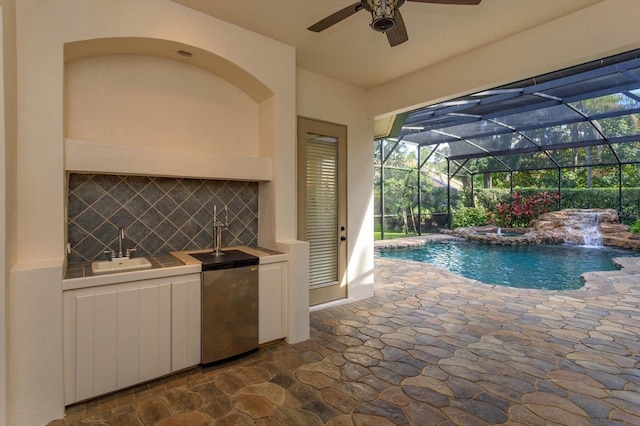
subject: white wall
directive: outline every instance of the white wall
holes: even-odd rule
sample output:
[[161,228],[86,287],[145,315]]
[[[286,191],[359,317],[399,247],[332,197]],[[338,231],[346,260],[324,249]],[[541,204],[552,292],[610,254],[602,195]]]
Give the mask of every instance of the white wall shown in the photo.
[[298,68],[297,75],[297,114],[302,116],[347,126],[347,159],[348,163],[347,188],[347,203],[348,221],[347,228],[348,258],[347,273],[349,301],[373,296],[373,120],[366,115],[366,91]]
[[[155,175],[212,179],[271,180],[271,158],[260,157],[260,137],[259,120],[261,106],[244,91],[207,69],[187,63],[174,54],[174,58],[156,57],[131,53],[126,55],[112,54],[86,57],[67,62],[65,67],[64,104],[65,128],[65,166],[68,171],[99,173]],[[77,44],[64,51],[68,55],[77,50]],[[204,56],[202,51],[195,55]]]
[[11,307],[9,303],[9,269],[15,263],[16,255],[16,224],[17,218],[15,208],[11,208],[16,202],[16,188],[10,183],[15,182],[16,174],[16,95],[16,65],[15,2],[11,1],[3,1],[1,5],[2,40],[0,46],[2,53],[2,60],[0,84],[2,85],[2,101],[0,144],[1,149],[0,160],[0,245],[3,249],[0,259],[0,391],[0,425],[9,425],[8,414],[8,393],[9,315]]
[[[63,0],[52,2],[37,0],[16,1],[17,45],[17,115],[16,170],[7,192],[20,194],[14,206],[16,239],[7,241],[7,253],[14,253],[9,282],[9,323],[7,408],[11,425],[39,425],[63,416],[62,381],[62,280],[64,260],[64,201],[65,197],[64,120],[64,64],[65,44],[86,40],[110,38],[129,38],[173,41],[211,53],[246,71],[273,93],[271,98],[259,100],[247,132],[255,141],[241,147],[248,158],[259,158],[263,151],[274,153],[272,176],[268,196],[277,200],[266,205],[269,210],[261,212],[268,223],[274,226],[272,242],[295,239],[295,165],[294,160],[295,142],[295,52],[293,48],[201,14],[167,0],[93,0]],[[69,127],[70,131],[99,137],[79,120]],[[131,129],[116,129],[118,141],[128,137]],[[94,130],[102,135],[114,131],[103,126]],[[269,126],[258,123],[270,116],[273,121]],[[148,135],[143,135],[135,141],[147,141]],[[274,134],[257,134],[266,129]],[[71,116],[84,113],[75,109]],[[234,95],[232,101],[238,101],[242,97]],[[263,149],[264,142],[274,145]],[[214,84],[203,83],[210,89]]]
[[[6,247],[6,161],[6,135],[4,131],[5,127],[5,114],[4,75],[2,55],[4,51],[4,34],[3,11],[2,4],[0,4],[0,82],[2,82],[0,86],[0,127],[3,131],[0,134],[0,247]],[[6,346],[7,338],[6,286],[7,272],[6,261],[7,257],[5,252],[0,257],[0,366],[0,425],[6,425],[7,420],[6,413],[6,384],[7,350]]]
[[258,119],[258,104],[243,91],[214,74],[202,68],[171,59],[136,55],[104,55],[67,62],[65,70],[65,137],[107,144],[189,150],[224,156],[238,156],[257,157],[259,150]]

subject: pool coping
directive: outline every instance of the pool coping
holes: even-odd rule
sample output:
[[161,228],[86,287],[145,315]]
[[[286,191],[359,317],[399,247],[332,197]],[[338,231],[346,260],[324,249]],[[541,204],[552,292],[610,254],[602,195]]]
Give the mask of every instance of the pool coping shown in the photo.
[[374,248],[381,248],[385,249],[390,248],[396,248],[417,247],[421,246],[430,241],[465,241],[465,239],[457,236],[444,234],[427,234],[427,235],[398,238],[386,240],[378,240],[374,241]]
[[[640,252],[637,256],[613,257],[614,264],[622,269],[611,271],[596,271],[586,272],[581,275],[584,284],[581,288],[569,290],[548,290],[526,289],[521,290],[533,291],[556,292],[578,296],[591,296],[607,294],[619,291],[614,287],[621,286],[640,286]],[[388,240],[380,240],[374,241],[374,249],[386,249],[419,247],[429,242],[436,241],[468,241],[464,238],[445,234],[426,234],[428,235],[406,237]],[[425,265],[431,268],[436,267],[467,280],[494,287],[517,288],[517,287],[502,286],[483,282],[464,277],[433,264],[407,260],[393,259],[399,261]],[[376,255],[377,259],[383,259]]]

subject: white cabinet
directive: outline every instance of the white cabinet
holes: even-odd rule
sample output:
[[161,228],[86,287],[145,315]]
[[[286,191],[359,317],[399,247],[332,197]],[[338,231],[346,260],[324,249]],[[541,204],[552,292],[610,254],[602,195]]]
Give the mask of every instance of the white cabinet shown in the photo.
[[200,276],[198,273],[195,277],[172,283],[172,371],[177,371],[200,363],[200,333],[201,329],[200,325],[201,311],[201,285]]
[[200,274],[189,275],[150,279],[67,291],[63,294],[64,312],[64,351],[65,405],[156,378],[199,363]]
[[286,317],[285,308],[287,281],[287,262],[275,262],[277,263],[259,264],[259,343],[261,344],[286,337]]

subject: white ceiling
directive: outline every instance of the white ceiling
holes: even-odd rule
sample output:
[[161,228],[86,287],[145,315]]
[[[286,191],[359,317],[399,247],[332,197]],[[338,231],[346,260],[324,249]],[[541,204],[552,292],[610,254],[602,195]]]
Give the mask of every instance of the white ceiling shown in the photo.
[[[363,88],[370,88],[463,53],[545,23],[596,3],[602,0],[483,0],[479,6],[463,6],[428,4],[407,1],[401,9],[409,36],[409,41],[393,48],[389,46],[385,35],[374,31],[369,27],[370,15],[363,10],[320,33],[308,32],[307,27],[338,10],[356,2],[356,0],[172,0],[177,3],[295,47],[297,54],[297,65],[301,68]],[[517,52],[504,52],[511,55]]]

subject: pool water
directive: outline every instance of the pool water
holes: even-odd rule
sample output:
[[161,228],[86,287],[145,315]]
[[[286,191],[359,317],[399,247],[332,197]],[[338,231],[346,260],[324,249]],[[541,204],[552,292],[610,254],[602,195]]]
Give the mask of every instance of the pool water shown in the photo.
[[434,264],[457,274],[486,283],[513,287],[558,290],[578,289],[584,285],[579,275],[589,271],[608,271],[617,269],[611,259],[631,255],[628,250],[605,247],[595,247],[564,245],[519,245],[515,246],[489,245],[466,242],[447,242],[428,243],[418,248],[400,249],[385,249],[377,250],[377,254],[382,257],[417,261]]

